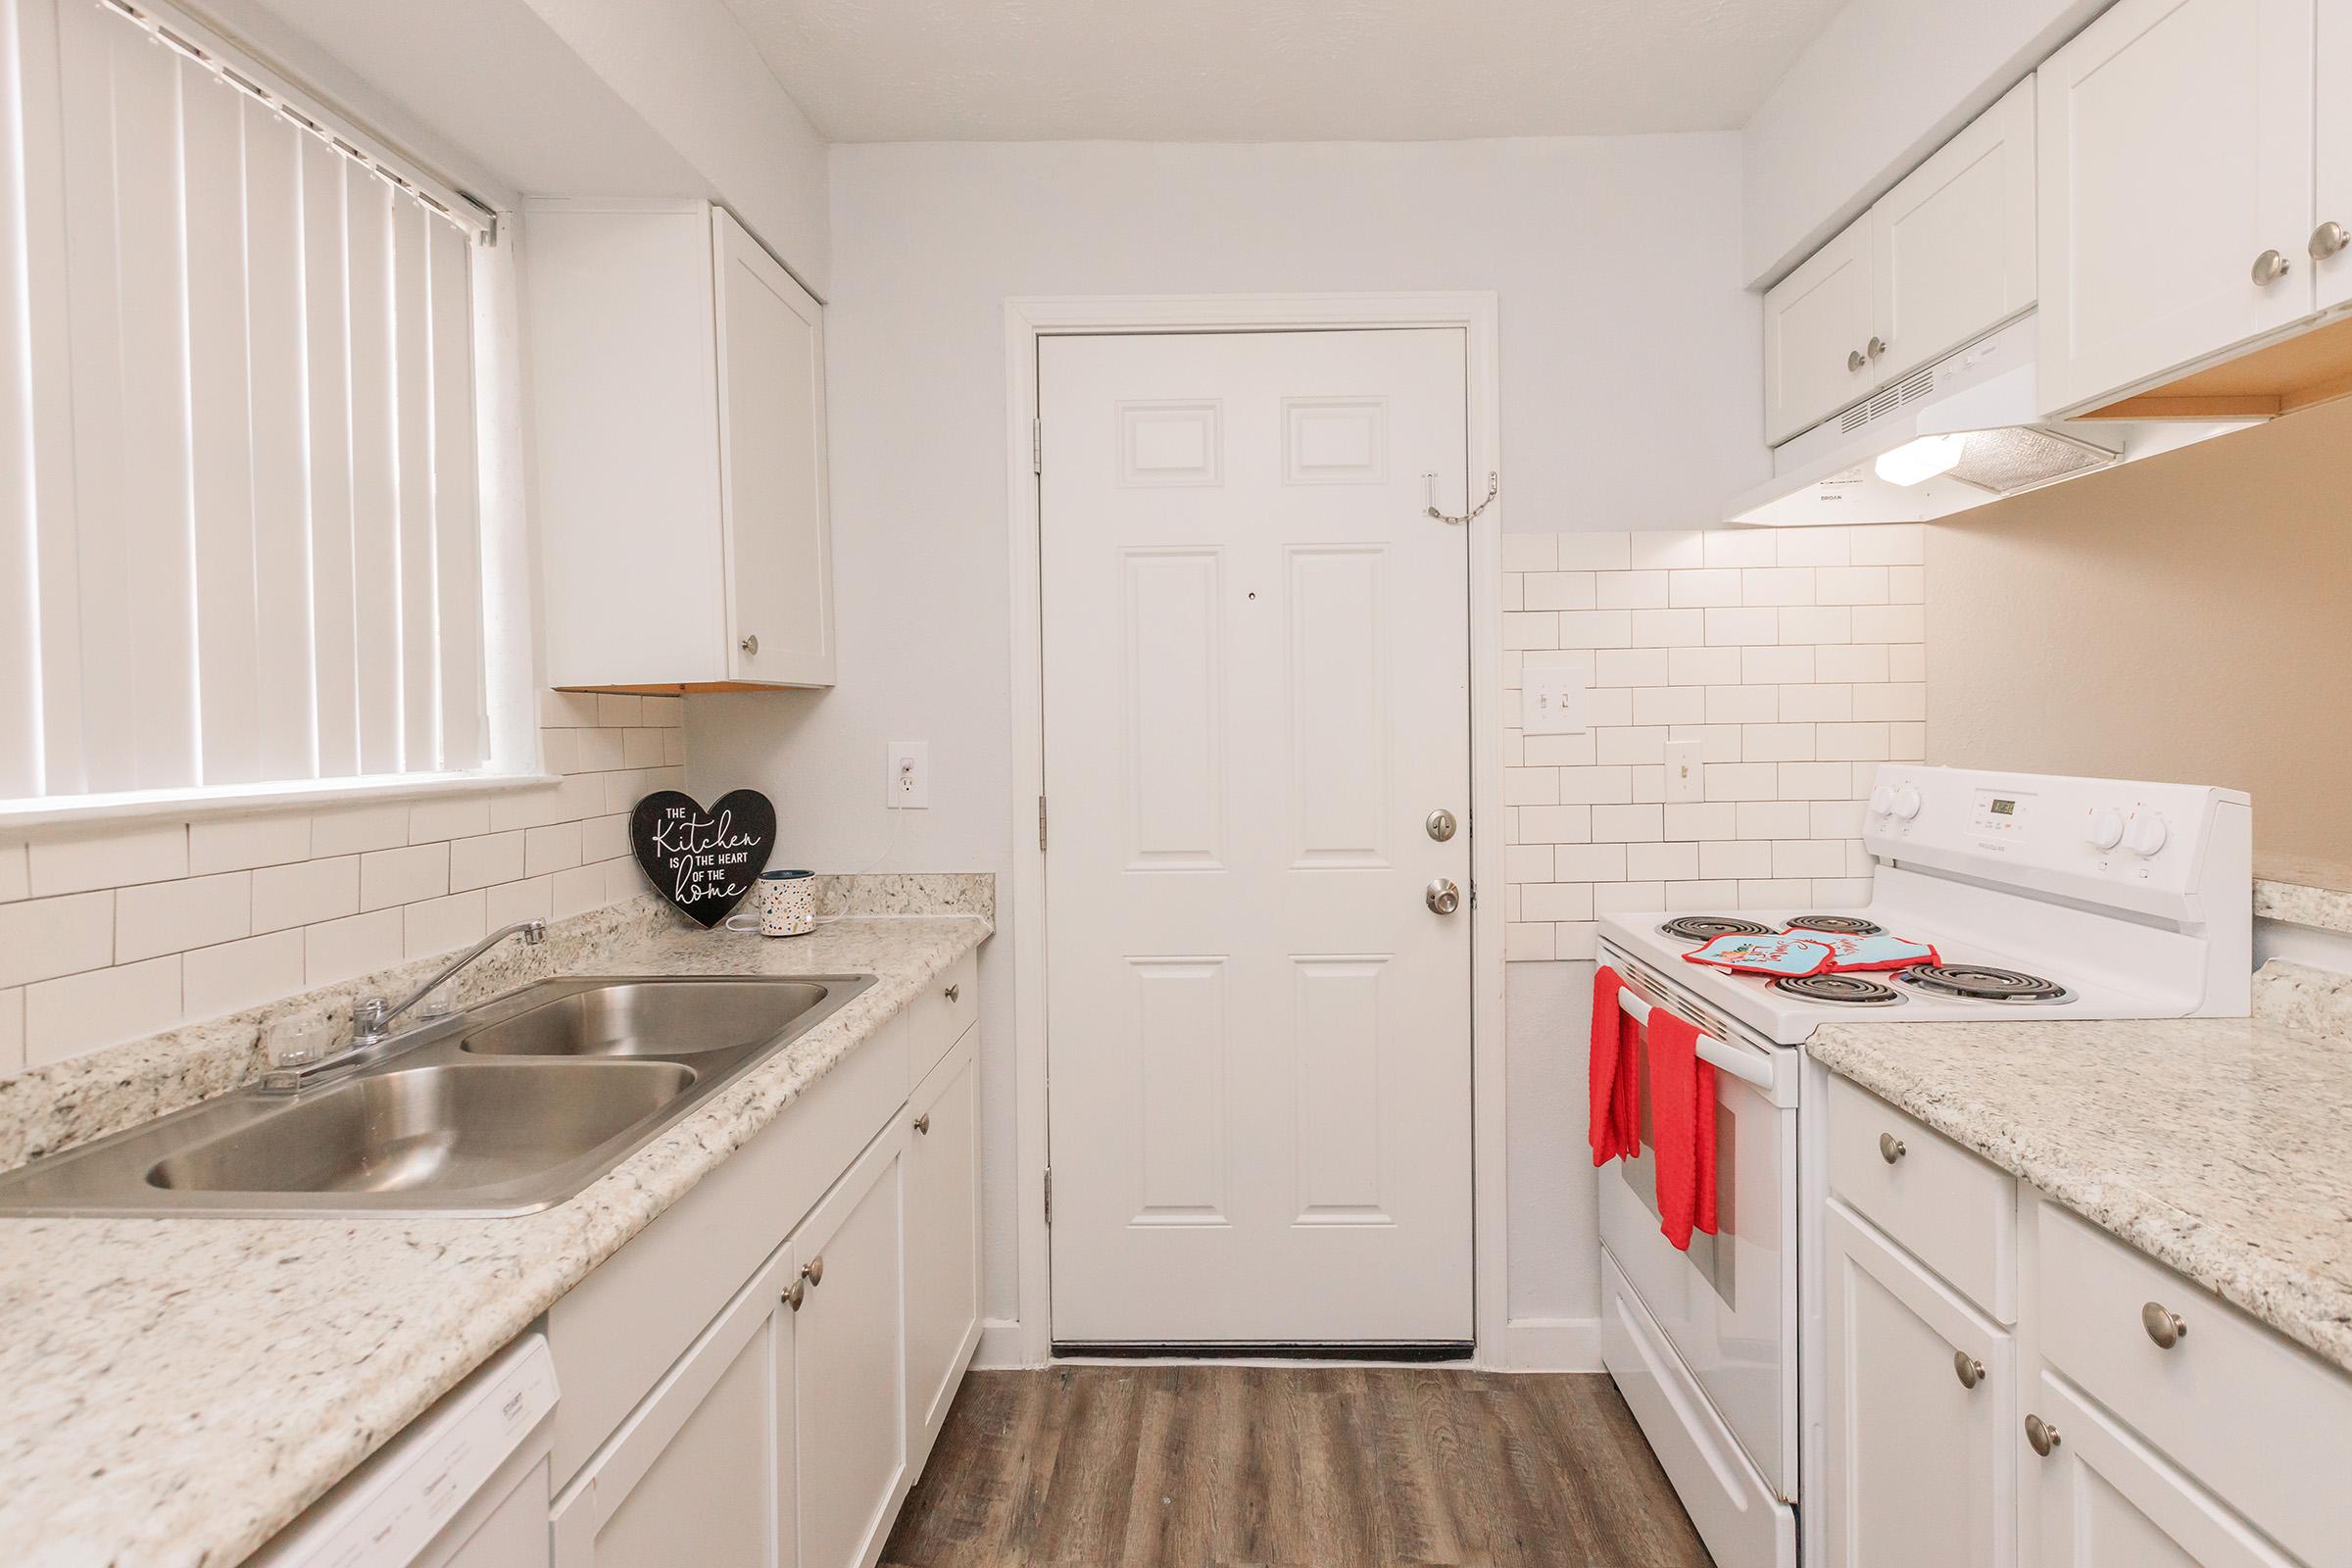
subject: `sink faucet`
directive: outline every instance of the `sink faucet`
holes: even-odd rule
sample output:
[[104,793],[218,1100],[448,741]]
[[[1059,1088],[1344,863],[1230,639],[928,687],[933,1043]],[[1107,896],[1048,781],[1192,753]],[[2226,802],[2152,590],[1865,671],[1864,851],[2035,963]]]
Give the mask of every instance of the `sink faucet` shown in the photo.
[[350,1035],[338,1051],[313,1059],[285,1058],[260,1079],[259,1088],[271,1093],[294,1093],[313,1083],[354,1067],[393,1036],[390,1024],[459,972],[508,938],[519,936],[527,946],[537,946],[545,940],[546,922],[540,919],[514,923],[492,933],[448,963],[397,1004],[379,996],[367,999],[355,1005]]

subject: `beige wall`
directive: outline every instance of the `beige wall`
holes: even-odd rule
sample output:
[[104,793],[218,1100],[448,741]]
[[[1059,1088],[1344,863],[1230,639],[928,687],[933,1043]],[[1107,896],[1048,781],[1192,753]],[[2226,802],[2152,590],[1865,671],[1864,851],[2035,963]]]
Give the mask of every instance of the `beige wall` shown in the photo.
[[2250,791],[2255,807],[2257,875],[2352,889],[2352,403],[2342,403],[1974,512],[1929,530],[1927,561],[1937,587],[1928,612],[1930,760],[1942,763],[2223,785]]

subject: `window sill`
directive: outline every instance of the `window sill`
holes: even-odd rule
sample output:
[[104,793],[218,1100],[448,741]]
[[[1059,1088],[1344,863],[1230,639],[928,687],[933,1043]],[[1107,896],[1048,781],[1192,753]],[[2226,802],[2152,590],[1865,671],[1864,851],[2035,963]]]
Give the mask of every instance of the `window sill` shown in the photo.
[[329,806],[401,802],[456,794],[485,794],[557,786],[563,781],[556,774],[530,773],[416,774],[212,788],[127,792],[72,797],[0,800],[0,835],[46,827],[193,820]]

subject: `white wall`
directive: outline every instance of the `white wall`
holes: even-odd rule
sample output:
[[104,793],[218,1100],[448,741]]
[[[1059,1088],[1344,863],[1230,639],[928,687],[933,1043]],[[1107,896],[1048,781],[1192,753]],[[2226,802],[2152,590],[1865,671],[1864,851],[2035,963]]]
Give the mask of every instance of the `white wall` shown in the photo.
[[1848,0],[1751,118],[1742,135],[1743,278],[1760,286],[1775,281],[2020,79],[2110,2],[2094,0]]
[[[1504,494],[1511,528],[1538,531],[1703,526],[1725,497],[1761,476],[1759,318],[1739,270],[1737,139],[1707,136],[1396,145],[943,144],[836,146],[832,154],[834,291],[828,307],[829,401],[842,684],[833,692],[690,698],[694,788],[760,787],[779,804],[782,861],[831,869],[994,869],[1008,898],[1011,842],[1003,304],[1012,295],[1493,288],[1500,300]],[[989,1311],[1014,1312],[1010,934],[983,952]],[[928,740],[934,774],[927,812],[883,808],[884,747],[893,739]],[[1591,1261],[1568,1229],[1527,1228],[1559,1239],[1554,1260],[1527,1265],[1570,1305],[1589,1297]]]

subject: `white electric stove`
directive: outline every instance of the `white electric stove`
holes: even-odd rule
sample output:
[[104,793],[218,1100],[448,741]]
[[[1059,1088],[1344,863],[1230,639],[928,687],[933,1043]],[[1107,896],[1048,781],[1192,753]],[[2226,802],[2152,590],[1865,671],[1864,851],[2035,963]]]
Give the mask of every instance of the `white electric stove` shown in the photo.
[[[1659,1233],[1650,1152],[1601,1172],[1602,1354],[1720,1568],[1798,1568],[1800,1472],[1819,1457],[1817,1353],[1821,1297],[1803,1244],[1822,1200],[1819,1120],[1802,1113],[1823,1095],[1822,1071],[1796,1049],[1823,1023],[2244,1015],[2251,969],[2251,807],[2245,794],[2210,788],[1889,764],[1881,770],[1866,812],[1864,842],[1876,859],[1871,903],[1862,907],[1681,909],[1603,917],[1598,957],[1627,981],[1626,1010],[1641,1019],[1661,1005],[1701,1028],[1700,1055],[1717,1067],[1719,1232],[1678,1251]],[[1711,936],[1753,930],[1894,935],[1935,948],[1937,964],[1776,981],[1684,961]]]

